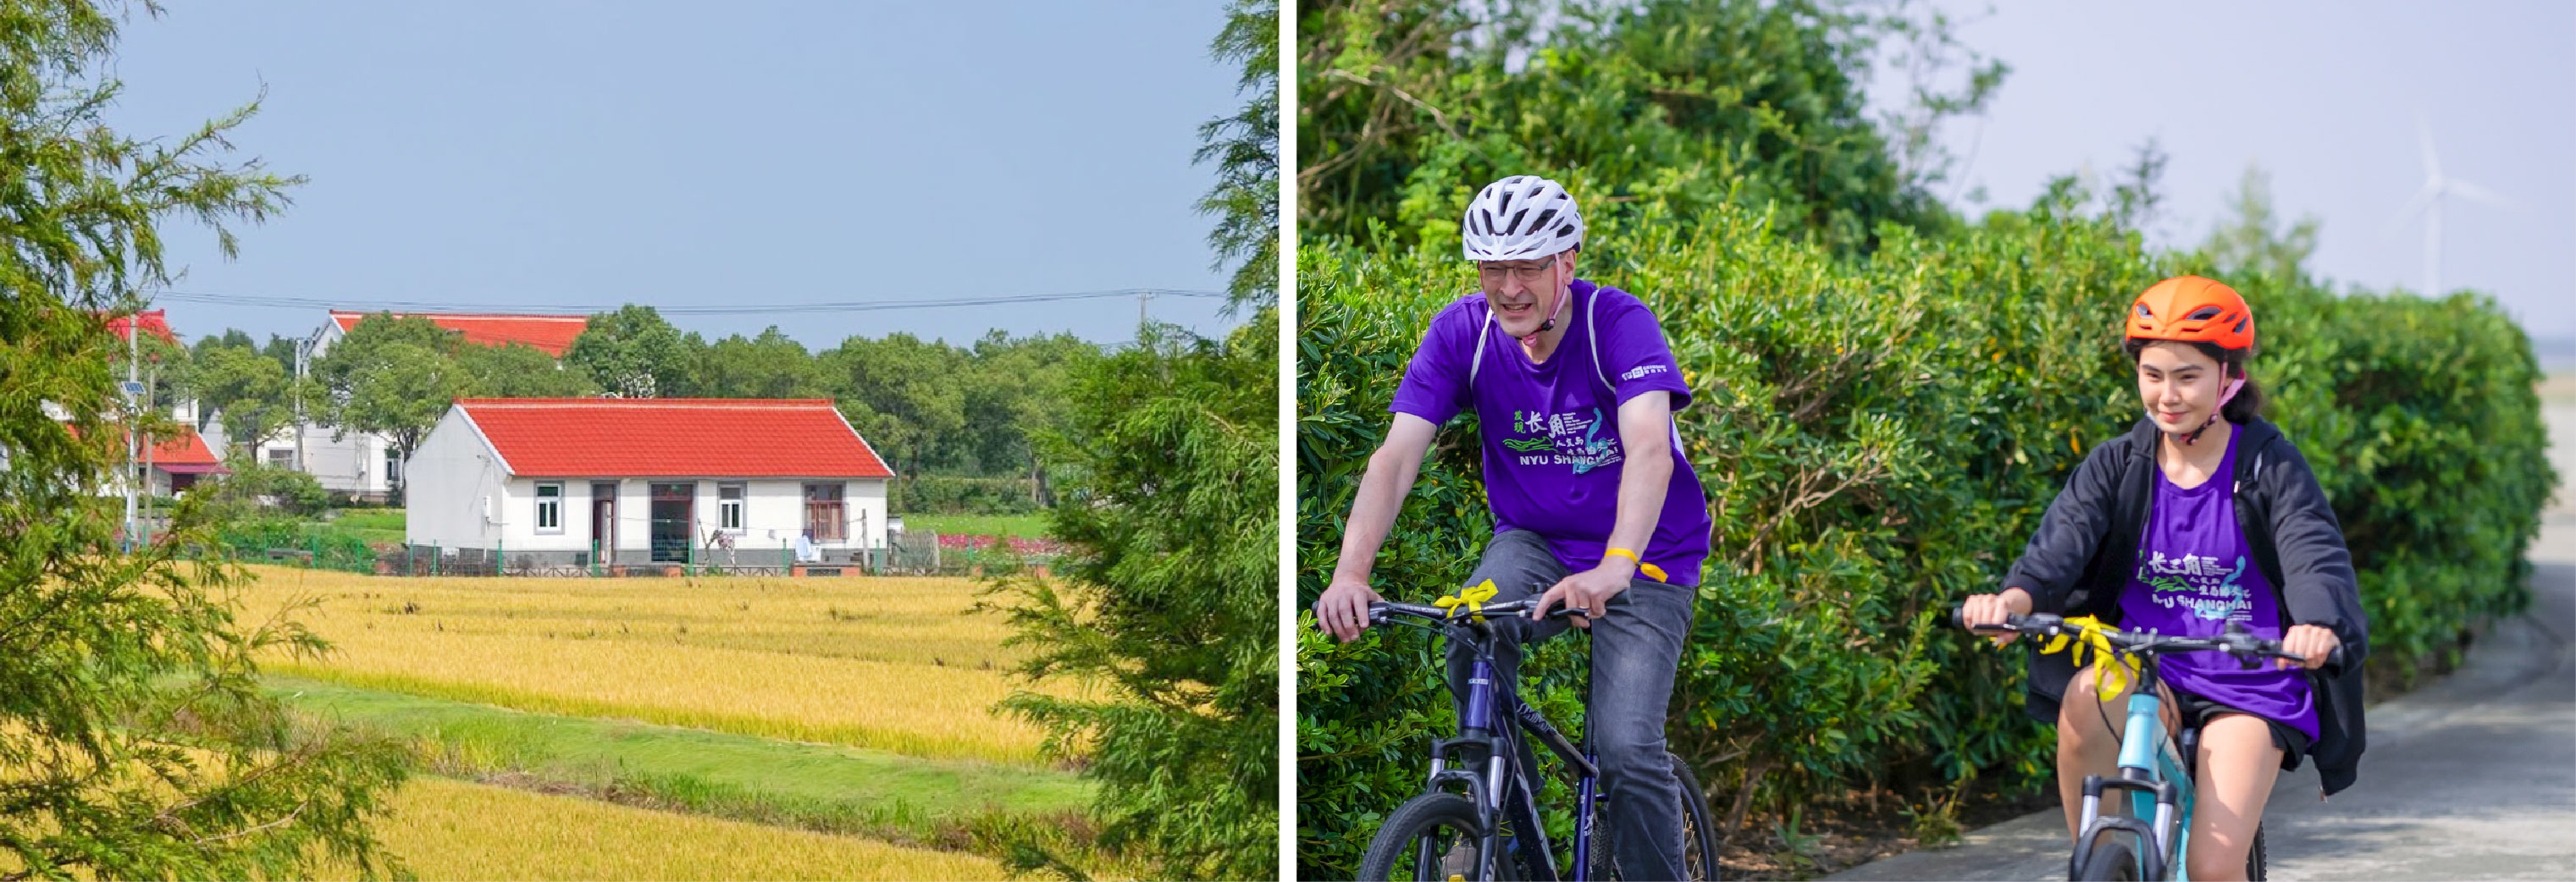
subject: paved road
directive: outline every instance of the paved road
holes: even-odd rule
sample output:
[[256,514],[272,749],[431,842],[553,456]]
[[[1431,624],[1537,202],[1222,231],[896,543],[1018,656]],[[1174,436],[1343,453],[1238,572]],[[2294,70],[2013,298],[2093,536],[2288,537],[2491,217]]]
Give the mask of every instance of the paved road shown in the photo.
[[[2369,744],[2356,786],[2322,803],[2312,767],[2282,777],[2266,811],[2274,880],[2405,879],[2576,879],[2576,652],[2576,512],[2564,503],[2550,512],[2533,550],[2535,602],[2531,615],[2501,625],[2474,646],[2462,668],[2447,679],[2370,709]],[[1975,831],[1956,847],[1901,854],[1826,878],[1854,880],[2028,880],[2065,878],[2068,847],[2061,813],[2053,808]],[[2552,452],[2564,484],[2576,485],[2576,440],[2569,440]],[[2576,406],[2550,407],[2553,435],[2576,439]]]

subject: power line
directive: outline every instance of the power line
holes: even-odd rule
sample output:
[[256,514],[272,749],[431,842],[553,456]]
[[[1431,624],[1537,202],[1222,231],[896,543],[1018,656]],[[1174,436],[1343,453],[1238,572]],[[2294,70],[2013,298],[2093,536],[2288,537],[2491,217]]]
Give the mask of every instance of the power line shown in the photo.
[[[1042,294],[778,304],[654,307],[661,314],[721,315],[867,312],[1017,304],[1134,297],[1169,297],[1223,299],[1229,295],[1218,291],[1154,288],[1121,289]],[[157,300],[228,305],[373,311],[484,313],[503,309],[527,316],[548,313],[586,315],[615,310],[613,306],[568,304],[473,304],[394,300],[324,299],[279,295],[225,294],[206,292],[164,291],[153,296]]]

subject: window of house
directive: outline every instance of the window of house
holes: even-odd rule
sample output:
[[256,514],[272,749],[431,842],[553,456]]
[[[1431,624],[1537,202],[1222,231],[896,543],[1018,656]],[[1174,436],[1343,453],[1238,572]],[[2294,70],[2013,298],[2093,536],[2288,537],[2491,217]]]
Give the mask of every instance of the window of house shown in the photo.
[[389,481],[399,481],[401,477],[402,458],[396,450],[390,447],[385,450],[385,468],[384,473]]
[[744,530],[745,485],[739,483],[719,484],[719,529],[738,532]]
[[292,465],[294,452],[290,447],[266,450],[266,457],[269,465],[277,467],[288,467]]
[[807,483],[803,488],[806,512],[806,535],[815,542],[846,541],[844,498],[844,483]]
[[559,482],[540,483],[535,486],[536,502],[536,530],[541,533],[562,533],[563,484]]

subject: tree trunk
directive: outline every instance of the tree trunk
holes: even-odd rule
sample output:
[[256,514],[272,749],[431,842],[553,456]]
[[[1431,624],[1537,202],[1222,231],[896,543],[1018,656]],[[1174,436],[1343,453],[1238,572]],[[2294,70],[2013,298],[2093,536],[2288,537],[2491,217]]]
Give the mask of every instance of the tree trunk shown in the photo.
[[1741,828],[1752,797],[1772,764],[1770,758],[1757,756],[1750,761],[1745,771],[1743,782],[1738,788],[1728,816],[1721,829],[1721,847],[1730,842],[1732,838]]

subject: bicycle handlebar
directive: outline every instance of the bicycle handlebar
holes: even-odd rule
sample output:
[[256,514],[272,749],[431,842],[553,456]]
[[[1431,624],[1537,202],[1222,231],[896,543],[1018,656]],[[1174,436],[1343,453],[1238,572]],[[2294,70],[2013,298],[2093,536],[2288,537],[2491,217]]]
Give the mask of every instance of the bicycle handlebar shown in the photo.
[[[2283,651],[2281,641],[2256,638],[2240,624],[2231,621],[2222,635],[2202,638],[2170,636],[2153,633],[2104,628],[2098,631],[2116,648],[2124,651],[2159,653],[2195,651],[2222,651],[2241,659],[2276,658],[2305,663],[2305,657]],[[1952,626],[1978,633],[2014,632],[2037,637],[2072,636],[2075,632],[2067,629],[2061,616],[2044,613],[2025,615],[2007,614],[2004,623],[1973,626],[1965,625],[1962,607],[1953,607],[1948,618]],[[2339,665],[2343,656],[2339,646],[2330,651],[2326,664]]]
[[[1439,622],[1450,622],[1468,615],[1488,616],[1524,615],[1537,604],[1537,597],[1503,602],[1484,604],[1472,613],[1458,614],[1437,606],[1383,601],[1370,603],[1368,607],[1370,622],[1382,623],[1391,615],[1403,615]],[[1549,611],[1548,618],[1560,618],[1585,612],[1582,607],[1560,606]]]

